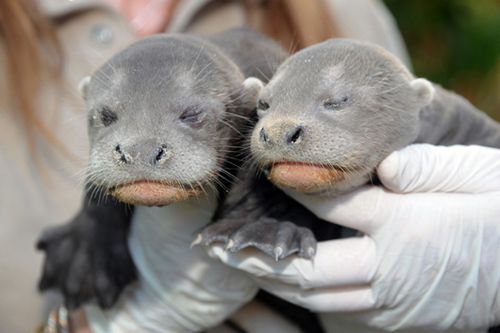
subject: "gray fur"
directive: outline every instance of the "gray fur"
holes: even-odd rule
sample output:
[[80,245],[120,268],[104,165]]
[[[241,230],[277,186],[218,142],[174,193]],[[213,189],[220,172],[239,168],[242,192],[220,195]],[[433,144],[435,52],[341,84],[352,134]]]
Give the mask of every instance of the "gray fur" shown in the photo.
[[[315,194],[344,192],[367,182],[376,166],[391,152],[414,142],[426,142],[436,144],[478,144],[500,147],[500,126],[483,114],[462,98],[422,79],[415,79],[399,60],[381,48],[368,43],[339,39],[333,39],[302,50],[285,61],[267,86],[261,91],[260,100],[270,105],[268,110],[258,110],[260,119],[253,133],[251,143],[252,151],[257,161],[264,167],[283,160],[331,166],[344,171],[347,176],[344,180],[330,183],[316,190]],[[287,143],[287,139],[298,126],[302,127],[299,140],[294,144]],[[325,101],[337,105],[331,109],[325,108]]]
[[[217,147],[226,143],[213,141],[214,137],[227,138],[229,135],[217,135],[217,131],[226,131],[228,127],[216,127],[214,118],[223,119],[226,106],[239,92],[234,90],[243,80],[243,74],[223,56],[217,52],[205,52],[200,45],[189,38],[173,36],[157,36],[137,43],[113,58],[92,77],[88,90],[87,106],[89,114],[90,161],[89,166],[90,175],[95,178],[94,182],[108,188],[141,179],[168,181],[189,186],[198,183],[207,183],[216,171],[219,159],[225,158],[217,152]],[[180,121],[181,113],[190,112],[203,112],[204,122],[208,125],[199,130],[193,129]],[[165,144],[171,157],[167,168],[165,164],[153,168],[148,162],[155,149]],[[105,127],[99,117],[104,106],[117,114],[119,126],[115,124]],[[115,148],[119,145],[125,154],[132,154],[135,163],[120,165],[114,158]]]
[[[235,125],[236,113],[244,109],[247,114],[255,107],[255,95],[247,94],[243,85],[245,76],[257,75],[264,80],[270,76],[285,53],[264,37],[240,28],[205,39],[187,35],[161,35],[145,39],[136,43],[114,57],[95,73],[90,80],[83,80],[80,89],[85,93],[89,119],[90,156],[89,171],[89,181],[103,188],[111,189],[122,184],[139,180],[158,181],[175,184],[188,188],[196,186],[211,186],[225,157],[231,130]],[[188,125],[180,119],[185,112],[200,113],[197,117],[202,118],[195,124]],[[116,116],[116,122],[105,126],[102,113],[110,111]],[[254,55],[266,48],[272,48],[274,52],[265,53],[273,59],[263,59]],[[241,49],[240,44],[248,45],[246,50]],[[246,61],[253,56],[253,62]]]
[[500,147],[500,125],[475,107],[463,97],[445,89],[438,85],[433,85],[436,92],[432,101],[428,106],[422,109],[419,115],[419,133],[415,141],[416,142],[444,145],[463,144],[473,145],[474,144],[493,147]]
[[[188,35],[161,35],[145,39],[132,45],[111,59],[89,78],[82,80],[79,88],[86,101],[89,122],[90,158],[88,185],[82,210],[67,225],[53,228],[42,235],[37,246],[47,254],[39,289],[58,289],[63,293],[66,304],[71,310],[94,297],[102,308],[114,305],[124,287],[137,278],[137,272],[126,243],[133,207],[96,194],[100,190],[108,190],[127,202],[146,205],[164,205],[179,202],[191,196],[216,189],[221,206],[241,164],[239,144],[250,127],[258,93],[261,83],[256,79],[243,82],[244,78],[253,75],[266,82],[287,54],[268,38],[245,29],[234,29],[204,39]],[[197,116],[199,121],[188,121],[181,115],[191,111],[203,111]],[[112,189],[122,184],[122,196]],[[128,187],[128,197],[123,195],[123,187]],[[201,187],[201,191],[196,191],[191,187]],[[142,181],[129,185],[136,180]]]

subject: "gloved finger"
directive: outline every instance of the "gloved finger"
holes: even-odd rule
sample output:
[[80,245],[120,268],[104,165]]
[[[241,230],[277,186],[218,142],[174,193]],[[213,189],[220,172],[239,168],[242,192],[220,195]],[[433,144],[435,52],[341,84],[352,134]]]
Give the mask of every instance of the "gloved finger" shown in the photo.
[[323,197],[313,196],[288,190],[284,191],[290,196],[302,204],[318,217],[324,220],[357,230],[361,231],[366,234],[370,234],[378,227],[374,222],[382,220],[374,217],[380,214],[385,214],[386,210],[381,202],[383,198],[396,195],[385,190],[379,186],[370,186],[368,185],[343,195],[332,197]]
[[236,253],[225,251],[221,245],[214,245],[209,250],[209,256],[217,258],[229,266],[243,270],[257,277],[261,277],[287,284],[292,285],[296,288],[307,289],[344,286],[365,285],[372,282],[376,269],[376,256],[375,243],[369,236],[327,241],[318,243],[317,251],[313,261],[295,256],[277,262],[271,257],[260,252],[244,250]]
[[407,147],[388,156],[379,166],[377,170],[379,178],[385,187],[396,193],[421,192],[448,192],[481,193],[500,190],[500,150],[491,148],[476,146],[455,146],[447,147],[424,144],[415,144]]
[[346,312],[372,310],[376,304],[374,295],[369,285],[351,287],[335,288],[322,288],[307,290],[303,290],[299,289],[294,286],[285,284],[274,280],[263,278],[256,278],[255,280],[260,288],[268,292],[295,304],[306,308],[315,312]]

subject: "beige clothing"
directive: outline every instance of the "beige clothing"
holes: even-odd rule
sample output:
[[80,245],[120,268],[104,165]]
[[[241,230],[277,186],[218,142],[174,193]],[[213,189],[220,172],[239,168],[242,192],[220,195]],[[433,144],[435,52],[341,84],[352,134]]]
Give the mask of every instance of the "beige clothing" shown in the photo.
[[86,117],[77,88],[80,79],[89,74],[109,57],[130,43],[134,38],[123,20],[106,8],[84,1],[57,1],[57,6],[47,6],[47,12],[57,20],[72,13],[72,18],[57,25],[57,32],[63,48],[65,61],[63,79],[60,85],[44,81],[37,110],[47,124],[75,156],[74,161],[69,160],[49,147],[42,139],[37,142],[39,166],[35,166],[34,158],[29,152],[25,133],[19,121],[14,115],[12,103],[7,85],[4,52],[0,52],[0,105],[0,180],[2,184],[0,191],[0,290],[0,332],[31,332],[42,319],[42,299],[35,289],[40,270],[42,256],[34,250],[35,241],[44,227],[69,220],[77,211],[81,203],[83,174],[87,158]]
[[[339,36],[335,37],[351,38],[373,42],[383,47],[400,58],[408,68],[411,68],[410,58],[401,35],[394,19],[381,0],[324,0],[326,8],[338,31]],[[241,1],[219,1],[223,4],[216,6],[210,6],[213,0],[182,0],[176,8],[173,18],[166,29],[171,32],[183,32],[187,31],[199,34],[208,34],[222,31],[229,28],[244,26],[246,21],[245,7]],[[253,0],[257,3],[261,0]]]

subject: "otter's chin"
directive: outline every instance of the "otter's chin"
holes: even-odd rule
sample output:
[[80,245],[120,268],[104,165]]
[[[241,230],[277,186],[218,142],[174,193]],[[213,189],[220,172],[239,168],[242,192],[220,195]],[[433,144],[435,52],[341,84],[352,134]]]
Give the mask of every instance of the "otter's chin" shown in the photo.
[[300,192],[308,194],[314,194],[326,191],[339,182],[345,180],[346,176],[344,172],[334,167],[329,167],[322,165],[318,165],[295,162],[278,162],[271,165],[268,176],[271,182],[280,187],[288,188]]
[[110,193],[120,201],[134,205],[153,206],[164,206],[187,200],[188,199],[200,195],[202,192],[201,188],[186,188],[176,185],[154,181],[148,181],[144,180],[125,184],[115,187]]

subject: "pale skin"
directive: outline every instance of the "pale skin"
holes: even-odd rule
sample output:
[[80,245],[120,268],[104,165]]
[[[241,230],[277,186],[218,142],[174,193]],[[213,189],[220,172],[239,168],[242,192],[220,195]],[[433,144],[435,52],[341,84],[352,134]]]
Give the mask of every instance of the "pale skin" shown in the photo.
[[165,29],[175,6],[178,1],[176,0],[102,0],[113,7],[125,17],[127,18],[131,26],[139,37],[142,37],[165,31]]

